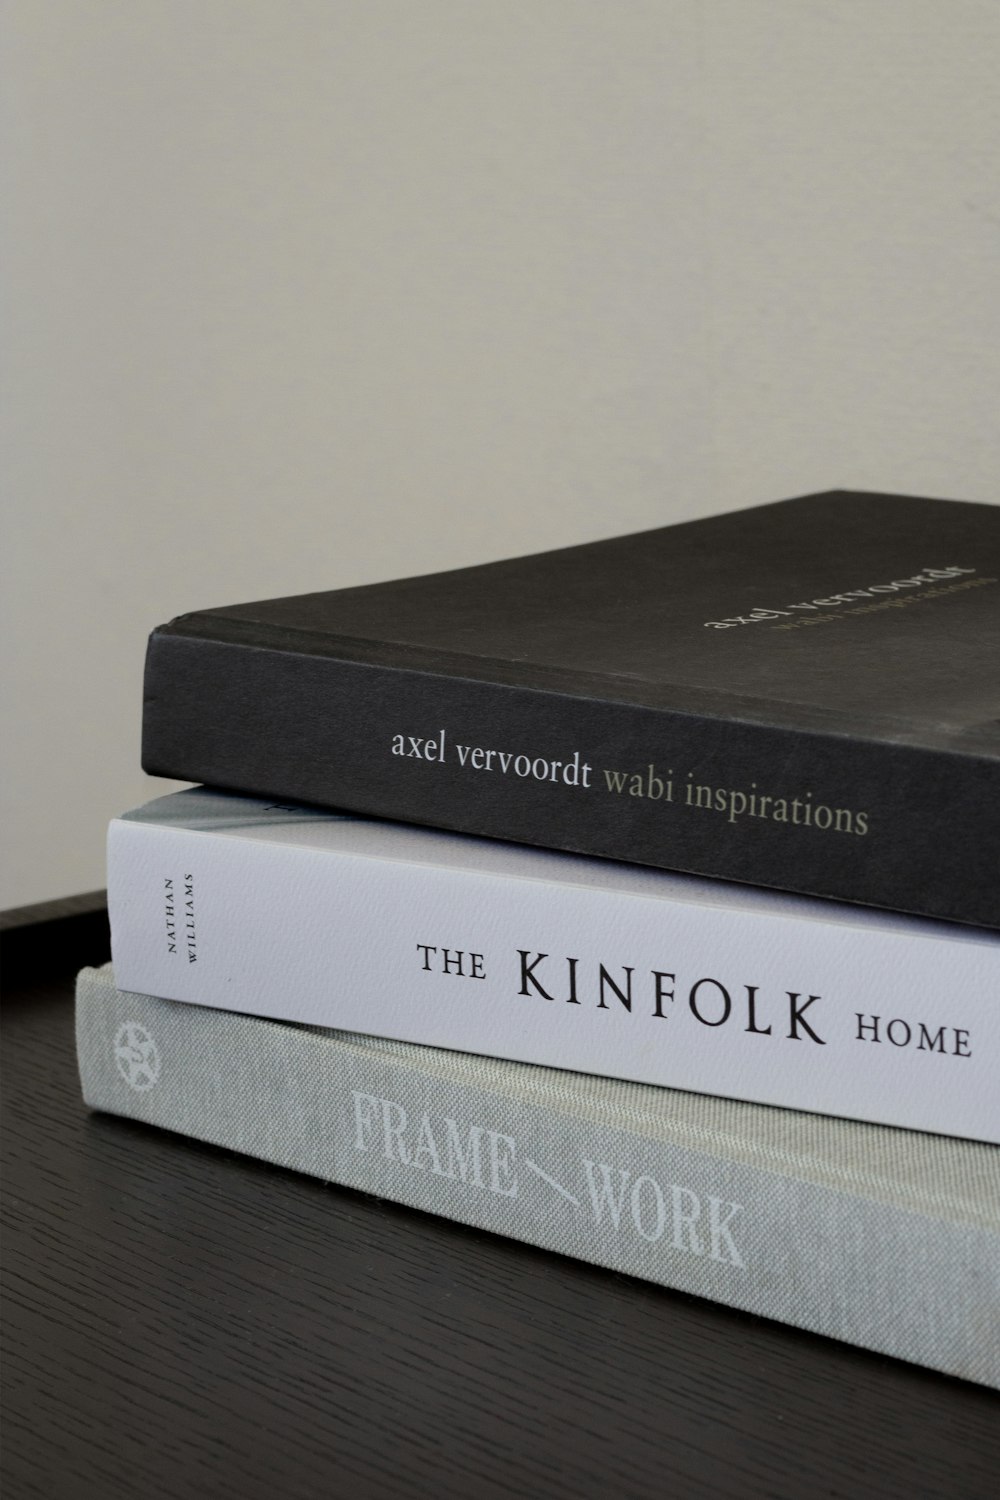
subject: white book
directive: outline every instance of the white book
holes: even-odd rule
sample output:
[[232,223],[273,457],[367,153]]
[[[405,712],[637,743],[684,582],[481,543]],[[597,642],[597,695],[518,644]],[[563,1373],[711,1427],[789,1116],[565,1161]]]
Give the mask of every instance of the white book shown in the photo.
[[161,798],[113,822],[109,834],[109,899],[115,972],[122,989],[202,1005],[737,1099],[1000,1143],[1000,940],[983,931],[659,871],[197,789]]

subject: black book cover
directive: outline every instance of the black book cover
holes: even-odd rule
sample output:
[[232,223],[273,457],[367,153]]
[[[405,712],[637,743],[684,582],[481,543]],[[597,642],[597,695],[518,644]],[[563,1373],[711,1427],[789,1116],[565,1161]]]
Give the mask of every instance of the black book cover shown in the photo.
[[829,492],[558,551],[393,582],[194,612],[154,631],[147,656],[143,762],[149,772],[267,796],[303,800],[437,826],[1000,928],[1000,509],[988,505],[882,494]]

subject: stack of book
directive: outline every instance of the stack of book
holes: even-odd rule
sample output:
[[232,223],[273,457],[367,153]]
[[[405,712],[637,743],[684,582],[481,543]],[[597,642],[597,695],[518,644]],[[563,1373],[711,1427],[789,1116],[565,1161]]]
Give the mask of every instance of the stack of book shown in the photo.
[[86,1102],[512,1237],[987,1384],[1000,1385],[1000,509],[957,502],[837,491],[551,553],[409,580],[190,613],[153,632],[147,657],[143,758],[147,771],[204,785],[161,798],[113,822],[108,841],[114,969],[83,971],[78,984],[78,1053]]

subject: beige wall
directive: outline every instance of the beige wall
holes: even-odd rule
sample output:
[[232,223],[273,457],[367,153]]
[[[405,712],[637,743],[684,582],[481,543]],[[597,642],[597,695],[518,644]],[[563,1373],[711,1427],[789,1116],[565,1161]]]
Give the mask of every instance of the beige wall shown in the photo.
[[5,57],[4,557],[4,908],[100,886],[107,817],[159,789],[137,770],[141,663],[148,628],[185,608],[424,571],[614,533],[837,484],[998,499],[998,100],[1000,4],[987,0],[251,0],[8,0]]

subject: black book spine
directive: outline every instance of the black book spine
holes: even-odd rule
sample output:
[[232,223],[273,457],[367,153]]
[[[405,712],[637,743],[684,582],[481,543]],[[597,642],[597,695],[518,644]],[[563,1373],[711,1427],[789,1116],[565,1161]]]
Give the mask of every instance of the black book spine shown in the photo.
[[985,757],[767,725],[744,719],[659,709],[560,692],[212,639],[164,630],[153,635],[147,659],[143,746],[143,768],[155,774],[272,798],[304,801],[399,820],[997,928],[1000,921],[1000,792],[995,761]]

